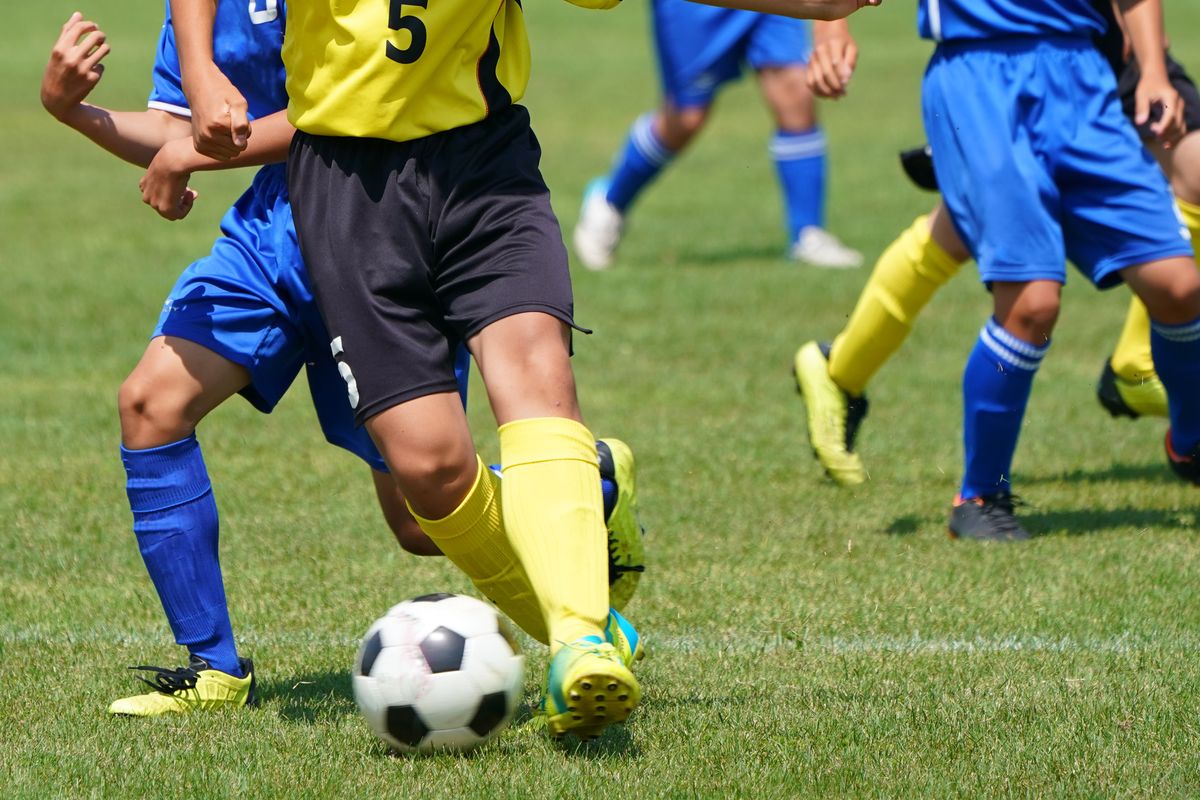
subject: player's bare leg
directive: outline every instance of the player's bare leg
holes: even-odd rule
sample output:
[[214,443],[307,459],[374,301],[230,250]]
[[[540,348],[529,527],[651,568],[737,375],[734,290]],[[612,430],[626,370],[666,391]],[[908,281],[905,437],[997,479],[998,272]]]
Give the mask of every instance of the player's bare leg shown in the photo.
[[823,268],[851,268],[862,266],[862,254],[848,247],[825,229],[824,215],[826,158],[824,133],[818,126],[815,97],[807,85],[805,68],[801,63],[761,68],[757,74],[759,86],[765,102],[775,121],[777,131],[771,142],[771,150],[781,184],[789,239],[789,255],[795,260]]
[[238,657],[226,603],[217,549],[218,518],[210,482],[193,431],[204,416],[250,382],[248,370],[189,340],[166,336],[153,339],[135,369],[121,386],[118,399],[122,433],[122,457],[128,476],[128,493],[139,547],[178,643],[189,648],[189,666],[171,670],[153,668],[155,692],[119,699],[109,707],[110,714],[144,716],[253,704],[254,678],[252,662]]

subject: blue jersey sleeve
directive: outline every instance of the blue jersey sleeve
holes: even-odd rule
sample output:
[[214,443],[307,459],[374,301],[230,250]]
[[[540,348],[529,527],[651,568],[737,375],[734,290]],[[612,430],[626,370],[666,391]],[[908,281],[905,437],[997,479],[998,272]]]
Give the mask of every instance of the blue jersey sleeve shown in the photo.
[[[213,54],[215,63],[247,100],[250,119],[256,119],[287,108],[287,99],[281,54],[286,10],[283,0],[258,0],[248,3],[237,0],[218,0],[214,22]],[[152,79],[153,83],[148,106],[183,116],[191,116],[183,90],[178,51],[168,1],[165,20],[159,39]]]
[[166,111],[183,116],[191,116],[186,97],[182,89],[181,73],[173,29],[168,5],[166,18],[160,34],[152,76],[152,86],[147,107]]

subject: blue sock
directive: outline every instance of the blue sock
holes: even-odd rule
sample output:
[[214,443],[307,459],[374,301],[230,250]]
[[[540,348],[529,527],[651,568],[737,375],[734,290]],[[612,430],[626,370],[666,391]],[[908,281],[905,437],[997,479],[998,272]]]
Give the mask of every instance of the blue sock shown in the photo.
[[959,495],[965,499],[1011,491],[1010,478],[1011,465],[1034,376],[1050,344],[1038,346],[1024,341],[1007,332],[993,317],[982,330],[967,363],[963,379],[965,471]]
[[1155,368],[1168,393],[1172,446],[1179,455],[1189,455],[1200,443],[1200,318],[1184,325],[1171,326],[1151,321],[1151,347]]
[[624,214],[644,188],[655,178],[675,155],[665,146],[653,130],[654,112],[640,116],[631,126],[628,137],[609,177],[608,202]]
[[824,227],[824,208],[827,165],[825,135],[819,126],[803,131],[778,131],[770,142],[770,152],[776,166],[784,197],[790,242],[795,242],[801,230],[809,226]]
[[198,441],[193,435],[177,442],[145,450],[120,449],[127,476],[127,493],[134,520],[133,527],[146,568],[152,580],[177,643],[219,670],[238,676],[242,673],[233,635],[218,556],[218,514]]

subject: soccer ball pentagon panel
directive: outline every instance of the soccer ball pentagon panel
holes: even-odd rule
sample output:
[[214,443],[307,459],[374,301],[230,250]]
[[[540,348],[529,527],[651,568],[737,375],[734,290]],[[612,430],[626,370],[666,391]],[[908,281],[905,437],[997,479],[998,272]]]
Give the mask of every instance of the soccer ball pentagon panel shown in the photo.
[[435,750],[469,750],[487,741],[507,725],[522,691],[523,658],[507,623],[491,605],[471,597],[449,594],[429,594],[400,603],[370,626],[359,649],[352,677],[354,696],[371,730],[391,747],[404,752],[429,752]]

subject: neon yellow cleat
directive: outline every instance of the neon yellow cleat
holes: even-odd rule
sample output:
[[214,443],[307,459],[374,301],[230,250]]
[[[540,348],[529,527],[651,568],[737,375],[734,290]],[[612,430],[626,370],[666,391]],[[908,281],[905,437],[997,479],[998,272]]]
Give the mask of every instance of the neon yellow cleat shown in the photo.
[[813,341],[805,344],[795,353],[794,374],[797,386],[805,401],[809,437],[813,453],[829,476],[840,485],[849,486],[861,484],[867,480],[868,475],[858,454],[853,451],[855,438],[868,407],[865,397],[851,397],[833,382],[828,373],[828,345]]
[[211,668],[202,659],[193,658],[189,666],[170,670],[156,667],[140,666],[130,668],[154,673],[154,679],[138,678],[154,688],[155,692],[123,698],[112,703],[108,709],[109,715],[147,717],[170,713],[183,713],[199,710],[214,710],[228,707],[237,708],[256,705],[255,680],[252,662],[248,659],[241,659],[244,677],[240,678]]
[[604,638],[607,643],[612,645],[626,667],[632,670],[634,663],[644,657],[645,653],[640,635],[632,624],[614,609],[610,609],[604,628]]
[[606,438],[597,441],[601,476],[611,480],[617,485],[617,500],[607,520],[610,569],[610,603],[616,610],[623,610],[632,598],[644,569],[643,529],[637,518],[636,471],[633,453],[627,444],[618,439]]
[[1097,387],[1097,395],[1100,402],[1113,417],[1126,416],[1133,419],[1143,416],[1160,417],[1165,418],[1169,416],[1167,392],[1157,374],[1151,373],[1137,380],[1130,380],[1121,376],[1114,371],[1110,360],[1106,360]]
[[551,660],[547,677],[547,689],[542,703],[548,729],[552,736],[559,737],[569,733],[585,741],[599,737],[609,725],[624,722],[640,702],[641,690],[635,678],[613,646],[594,637],[584,637],[561,647]]

